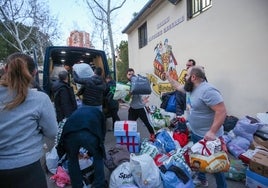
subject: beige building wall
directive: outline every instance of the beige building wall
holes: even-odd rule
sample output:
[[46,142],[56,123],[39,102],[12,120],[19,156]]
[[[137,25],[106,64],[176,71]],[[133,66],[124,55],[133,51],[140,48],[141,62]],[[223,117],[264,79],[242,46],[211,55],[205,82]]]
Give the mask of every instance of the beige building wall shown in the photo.
[[[166,38],[172,47],[172,51],[178,63],[176,67],[178,74],[185,68],[185,64],[189,58],[195,59],[198,65],[204,65],[208,81],[214,85],[222,92],[228,112],[228,114],[240,117],[246,115],[254,116],[259,112],[267,112],[268,110],[268,38],[268,0],[258,0],[254,1],[250,0],[212,0],[212,7],[194,18],[187,20],[187,8],[186,1],[180,1],[177,5],[173,5],[167,1],[159,1],[160,5],[151,12],[147,17],[137,21],[138,25],[133,30],[129,29],[126,33],[128,34],[129,60],[130,67],[134,68],[137,73],[144,75],[149,74],[153,74],[153,62],[155,57],[154,48],[161,40],[162,44]],[[147,20],[148,44],[139,50],[138,43],[138,28]],[[150,104],[160,105],[159,95],[154,92],[151,96]],[[166,28],[174,22],[179,24],[168,30]],[[166,23],[160,27],[161,23]]]

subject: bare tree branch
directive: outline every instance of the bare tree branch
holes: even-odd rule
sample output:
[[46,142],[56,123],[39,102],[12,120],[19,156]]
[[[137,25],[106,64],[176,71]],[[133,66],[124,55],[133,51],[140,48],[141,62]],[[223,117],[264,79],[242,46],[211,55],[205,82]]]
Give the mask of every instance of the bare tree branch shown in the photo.
[[[111,0],[107,0],[107,4],[106,2],[107,7],[105,9],[103,3],[99,3],[101,2],[98,0],[85,0],[86,3],[92,14],[95,18],[96,20],[103,21],[107,26],[107,33],[109,40],[111,51],[113,66],[115,72],[116,72],[115,57],[115,50],[113,38],[113,33],[112,29],[111,16],[112,12],[122,7],[126,1],[127,0],[122,0],[119,4],[118,6],[113,6],[115,7],[111,8]],[[118,3],[119,1],[117,0],[116,2]],[[116,77],[116,74],[115,75]]]
[[93,15],[95,18],[96,19],[100,21],[102,21],[106,23],[106,20],[103,16],[103,14],[99,15],[101,12],[102,14],[102,11],[98,11],[96,14],[95,11],[96,11],[94,7],[90,4],[88,0],[86,2],[88,6],[88,7],[91,11]]
[[110,12],[112,12],[118,9],[123,8],[121,7],[125,4],[126,0],[122,1],[120,5],[116,7],[114,7],[113,10],[112,8]]
[[[108,13],[106,12],[110,9],[105,10],[102,5],[101,5],[97,2],[99,1],[93,0],[94,2],[101,10],[103,12],[106,14]],[[109,4],[109,3],[108,2],[108,4]]]
[[48,45],[52,45],[51,38],[59,36],[58,35],[57,19],[50,15],[49,9],[47,4],[47,0],[1,0],[0,5],[0,25],[6,30],[0,31],[0,36],[10,45],[19,51],[23,52],[30,51],[34,48],[38,49],[38,57],[43,57],[45,47]]

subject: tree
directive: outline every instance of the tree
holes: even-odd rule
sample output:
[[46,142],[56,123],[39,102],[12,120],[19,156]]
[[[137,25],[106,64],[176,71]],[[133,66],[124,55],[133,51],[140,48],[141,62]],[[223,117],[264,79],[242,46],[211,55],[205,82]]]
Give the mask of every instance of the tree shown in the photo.
[[31,40],[33,44],[32,46],[38,55],[38,60],[39,62],[43,60],[44,58],[45,53],[45,49],[47,46],[51,46],[53,45],[52,40],[57,39],[60,34],[58,30],[58,24],[56,18],[46,16],[42,21],[41,19],[39,25],[42,25],[42,27],[36,28],[34,30],[31,35],[30,34],[29,40]]
[[[0,38],[0,63],[2,59],[3,60],[10,54],[17,51],[15,48],[8,43],[1,37]],[[0,31],[2,31],[2,34],[6,36],[5,37],[9,39],[10,40],[12,40],[12,37],[4,32],[5,31],[5,27],[4,29],[3,24],[0,23]]]
[[118,56],[116,64],[117,66],[118,75],[117,77],[119,82],[126,83],[128,81],[126,77],[126,73],[128,68],[129,68],[128,55],[128,42],[126,41],[121,41],[117,49]]
[[17,1],[9,0],[2,0],[0,4],[0,23],[4,29],[0,33],[0,37],[17,51],[24,52],[32,52],[33,48],[38,49],[43,58],[43,50],[47,44],[51,44],[50,37],[58,34],[55,32],[57,29],[56,25],[57,25],[56,19],[50,16],[48,7],[45,1],[37,0],[15,0]]
[[88,7],[91,11],[95,19],[102,22],[106,24],[107,28],[109,41],[110,45],[112,58],[113,66],[115,73],[115,78],[117,81],[116,70],[115,53],[115,49],[114,44],[113,37],[112,22],[111,24],[112,18],[111,14],[115,11],[119,9],[123,6],[126,1],[127,0],[121,0],[123,1],[116,0],[117,4],[112,9],[111,4],[111,0],[107,0],[106,7],[105,9],[105,4],[99,0],[85,0],[86,3]]
[[[8,40],[3,33],[0,33],[1,37],[12,46],[16,49],[22,52],[26,50],[29,50],[27,46],[26,47],[25,42],[32,32],[33,28],[38,26],[37,25],[37,19],[36,14],[37,16],[38,5],[36,1],[37,0],[31,0],[27,2],[23,1],[15,1],[15,2],[11,0],[4,0],[1,5],[0,8],[0,16],[1,22],[5,28],[7,33],[8,33],[14,38],[15,42]],[[23,29],[25,28],[21,25],[26,25],[23,23],[27,23],[30,27],[29,30]]]
[[[93,45],[94,48],[94,43],[96,42],[95,39],[100,39],[102,44],[102,48],[100,48],[104,51],[107,51],[107,45],[108,41],[107,36],[105,32],[106,32],[106,24],[102,21],[96,20],[92,21],[94,22],[94,27],[93,25],[94,30],[92,31],[91,38],[91,42]],[[103,17],[104,17],[103,13],[100,13],[102,18]],[[97,35],[97,37],[94,36]]]

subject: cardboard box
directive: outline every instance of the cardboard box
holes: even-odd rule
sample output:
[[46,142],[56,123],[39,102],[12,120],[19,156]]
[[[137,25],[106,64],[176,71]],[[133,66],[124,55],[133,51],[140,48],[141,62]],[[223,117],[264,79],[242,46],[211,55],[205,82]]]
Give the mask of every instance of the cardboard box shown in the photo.
[[246,174],[246,187],[251,188],[268,188],[268,178],[260,175],[252,171],[248,168],[247,167]]
[[244,162],[244,163],[249,164],[251,160],[255,154],[256,153],[260,150],[256,148],[257,149],[251,150],[253,149],[249,149],[245,152],[241,154],[240,154],[238,158]]
[[255,150],[253,149],[258,149],[267,150],[268,151],[265,147],[259,144],[254,140],[256,139],[253,139],[249,148],[250,149]]
[[268,177],[268,152],[266,152],[261,150],[256,153],[255,153],[251,159],[249,166],[250,170],[254,172],[263,176]]
[[116,121],[114,125],[114,136],[136,136],[137,134],[137,122],[135,121]]
[[140,150],[140,133],[137,132],[136,136],[117,136],[116,139],[116,144],[125,145],[127,146],[129,152],[132,153],[138,153]]
[[254,141],[258,144],[266,148],[267,150],[268,148],[268,140],[265,140],[257,136],[254,136]]

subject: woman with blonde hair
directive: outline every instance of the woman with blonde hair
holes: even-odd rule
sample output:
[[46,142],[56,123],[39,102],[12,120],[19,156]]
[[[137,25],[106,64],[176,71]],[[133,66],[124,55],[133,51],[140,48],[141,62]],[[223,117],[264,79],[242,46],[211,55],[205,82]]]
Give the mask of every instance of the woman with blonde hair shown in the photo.
[[43,142],[44,136],[54,140],[57,133],[57,122],[54,108],[48,96],[44,93],[31,89],[31,83],[33,78],[28,69],[27,65],[28,61],[32,61],[31,57],[22,53],[13,53],[7,58],[6,65],[4,69],[4,73],[0,81],[0,163],[0,187],[32,187],[45,188],[47,187],[46,176],[41,166],[40,159],[43,155]]

